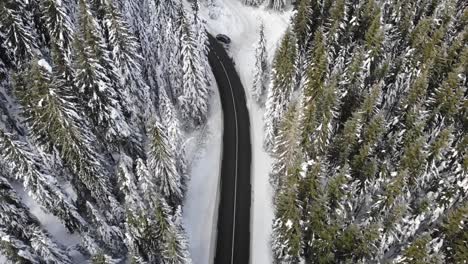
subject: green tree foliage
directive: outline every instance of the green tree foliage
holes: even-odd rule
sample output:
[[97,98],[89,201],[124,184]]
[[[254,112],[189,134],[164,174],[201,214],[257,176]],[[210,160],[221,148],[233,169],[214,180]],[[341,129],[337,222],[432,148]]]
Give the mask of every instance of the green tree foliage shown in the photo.
[[288,30],[282,40],[281,45],[278,50],[275,57],[272,68],[272,82],[268,91],[266,104],[265,123],[265,130],[266,132],[264,142],[265,147],[270,150],[272,149],[274,140],[277,135],[277,131],[280,121],[286,110],[292,94],[295,64],[296,53],[297,55],[296,39],[293,33]]
[[[272,239],[274,259],[278,263],[391,263],[463,263],[466,258],[466,207],[468,155],[466,149],[468,145],[467,126],[467,56],[466,5],[456,1],[380,1],[368,0],[344,1],[298,1],[296,14],[292,21],[297,43],[305,52],[297,52],[295,71],[307,68],[306,81],[300,81],[299,92],[290,97],[283,109],[293,109],[280,114],[275,130],[273,182],[275,189],[275,216]],[[282,45],[276,54],[275,62],[281,58]],[[269,101],[280,100],[278,94]],[[297,142],[298,131],[301,139]]]

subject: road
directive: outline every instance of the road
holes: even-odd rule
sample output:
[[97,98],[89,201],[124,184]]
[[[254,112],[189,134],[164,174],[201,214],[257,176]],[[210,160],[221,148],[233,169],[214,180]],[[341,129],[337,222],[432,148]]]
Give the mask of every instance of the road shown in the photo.
[[251,197],[251,151],[249,114],[247,109],[245,92],[233,63],[223,47],[213,37],[209,36],[210,47],[209,60],[219,89],[224,119],[223,150],[223,157],[221,171],[221,186],[218,216],[217,236],[215,258],[214,264],[248,264],[250,256],[250,219]]

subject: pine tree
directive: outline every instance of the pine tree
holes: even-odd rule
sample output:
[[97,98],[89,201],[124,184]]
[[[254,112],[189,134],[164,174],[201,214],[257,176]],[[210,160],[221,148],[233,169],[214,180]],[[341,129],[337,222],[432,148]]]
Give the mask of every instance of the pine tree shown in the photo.
[[[70,232],[78,231],[86,229],[87,224],[78,212],[75,206],[58,186],[58,180],[47,174],[47,169],[40,165],[41,160],[30,150],[26,144],[12,138],[12,136],[6,133],[0,129],[0,145],[4,151],[0,157],[0,162],[13,178],[21,181],[32,198],[61,220]],[[38,169],[42,167],[42,171]]]
[[255,71],[252,92],[254,98],[257,102],[261,102],[262,98],[265,93],[267,89],[268,81],[268,55],[266,49],[266,42],[263,23],[261,23],[259,31],[259,40],[255,52],[256,61],[255,64]]
[[[78,176],[79,180],[86,188],[80,190],[83,194],[89,192],[94,199],[104,208],[112,203],[113,196],[110,192],[110,185],[107,173],[101,163],[102,158],[94,150],[92,145],[96,140],[86,127],[88,127],[84,120],[80,120],[77,112],[78,106],[73,103],[73,97],[67,97],[70,87],[64,87],[65,83],[59,77],[52,80],[51,73],[37,62],[33,62],[30,70],[23,79],[20,84],[17,84],[17,90],[24,109],[24,113],[31,128],[32,135],[38,143],[45,146],[51,151],[57,149],[59,154],[62,158],[67,166]],[[21,83],[25,83],[26,87],[22,87]],[[42,60],[42,64],[47,63]],[[104,193],[108,194],[103,196]]]
[[312,12],[311,7],[311,1],[309,0],[299,0],[301,1],[297,1],[297,13],[295,14],[294,21],[294,31],[297,37],[299,46],[301,46],[306,45],[307,37],[309,36],[310,32],[310,17]]
[[46,31],[50,33],[49,37],[51,41],[54,41],[63,48],[68,58],[71,54],[71,50],[73,41],[73,25],[69,16],[70,12],[69,12],[61,1],[53,0],[46,0],[40,2],[40,7],[42,15],[42,19],[44,20],[47,29]]
[[210,65],[208,59],[209,47],[208,34],[206,28],[206,21],[200,18],[200,8],[198,0],[194,0],[192,7],[193,12],[191,25],[192,24],[194,34],[197,40],[198,45],[198,49],[200,52],[200,62],[203,73],[203,78],[205,81],[207,87],[210,87],[211,83],[212,74]]
[[160,92],[159,100],[160,98],[159,106],[160,116],[165,118],[161,120],[163,127],[167,129],[168,142],[173,142],[170,145],[175,156],[176,162],[176,167],[178,172],[181,176],[182,184],[185,185],[188,176],[186,156],[184,140],[182,134],[180,121],[176,111],[175,107],[167,95],[166,91],[163,88]]
[[206,86],[206,83],[203,78],[203,73],[201,68],[200,57],[197,49],[198,45],[193,35],[193,31],[182,13],[181,30],[182,34],[181,43],[181,53],[183,65],[183,87],[181,95],[178,99],[182,115],[185,121],[196,126],[203,124],[206,120],[208,112],[209,91]]
[[265,132],[264,145],[267,150],[271,150],[273,146],[274,140],[277,134],[277,129],[283,115],[286,110],[287,104],[290,100],[293,86],[294,69],[294,65],[296,54],[296,41],[292,31],[287,31],[275,56],[275,60],[273,64],[272,73],[272,82],[269,87],[266,104],[266,110],[264,118],[265,120]]
[[[302,137],[303,143],[306,153],[312,157],[320,151],[323,151],[323,142],[321,146],[316,145],[316,130],[327,131],[330,129],[331,114],[334,102],[334,95],[333,86],[325,87],[325,79],[327,75],[328,64],[325,47],[325,41],[321,28],[316,33],[314,39],[314,45],[311,51],[309,67],[307,75],[307,81],[303,92],[304,106],[304,120]],[[327,94],[333,97],[327,102]],[[329,105],[322,104],[322,102],[326,103]],[[324,120],[329,122],[322,123]]]
[[278,135],[275,140],[275,145],[273,151],[275,159],[272,172],[270,176],[273,186],[280,189],[288,172],[288,169],[294,166],[298,158],[302,155],[300,147],[301,121],[301,111],[300,106],[296,103],[292,103],[282,120],[279,130]]
[[179,205],[182,200],[182,179],[176,167],[175,155],[173,151],[174,148],[170,145],[174,142],[169,142],[166,129],[163,127],[160,121],[156,120],[149,131],[150,142],[147,155],[148,155],[148,167],[151,172],[152,181],[157,187],[159,193],[173,206]]
[[4,1],[0,4],[0,30],[4,35],[5,44],[9,47],[13,49],[14,63],[18,66],[24,61],[30,60],[37,48],[37,45],[35,41],[35,33],[30,23],[28,14],[30,14],[26,8],[26,4],[22,1],[17,1],[10,0]]
[[274,10],[279,11],[283,11],[286,7],[287,5],[287,1],[285,0],[268,0],[268,7]]
[[256,7],[259,6],[264,3],[265,0],[242,0],[245,5],[254,6]]
[[48,233],[43,230],[38,220],[30,214],[28,208],[20,200],[18,196],[6,179],[0,176],[0,193],[2,198],[0,201],[0,213],[2,217],[0,217],[0,233],[2,237],[0,251],[11,261],[17,263],[52,263],[57,264],[62,263],[67,264],[72,262],[64,247],[52,240]]
[[130,112],[134,120],[137,116],[141,119],[146,118],[146,115],[150,113],[152,109],[152,105],[148,87],[143,80],[141,74],[141,67],[139,63],[141,59],[138,53],[139,46],[130,32],[129,28],[121,15],[112,3],[107,3],[105,10],[106,12],[104,18],[105,23],[109,31],[109,45],[113,48],[111,53],[117,69],[121,88],[121,97],[125,102],[123,104],[125,109]]
[[155,202],[155,207],[154,216],[155,218],[154,227],[157,233],[160,245],[161,255],[160,259],[161,263],[174,264],[190,264],[191,260],[188,251],[187,243],[184,236],[181,232],[175,225],[172,221],[170,214],[170,209],[166,202],[165,202],[163,198],[156,198],[154,202]]
[[301,224],[301,205],[298,199],[298,178],[300,171],[300,164],[298,164],[296,159],[295,164],[287,169],[287,175],[285,175],[285,182],[281,189],[279,189],[275,201],[276,207],[272,235],[272,249],[275,263],[301,263],[303,251],[303,242],[302,240],[303,232]]
[[105,137],[111,140],[116,140],[129,137],[130,129],[122,114],[119,102],[120,92],[114,89],[119,86],[117,82],[115,72],[110,59],[107,54],[97,21],[93,17],[88,3],[84,0],[79,0],[79,28],[75,43],[75,64],[76,74],[74,82],[80,94],[80,98],[94,124],[103,130]]

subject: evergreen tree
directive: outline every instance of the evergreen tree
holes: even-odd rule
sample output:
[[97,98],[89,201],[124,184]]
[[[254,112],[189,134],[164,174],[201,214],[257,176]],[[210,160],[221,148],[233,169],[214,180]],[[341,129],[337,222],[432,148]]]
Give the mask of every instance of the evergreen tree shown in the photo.
[[[330,124],[332,116],[331,114],[334,102],[334,94],[333,87],[325,87],[325,79],[327,75],[328,64],[325,47],[325,40],[321,29],[318,29],[314,38],[314,45],[311,51],[309,67],[307,74],[307,80],[306,85],[303,91],[304,107],[304,127],[302,136],[303,144],[307,154],[312,158],[314,154],[319,154],[318,151],[323,151],[323,147],[326,142],[319,143],[320,145],[316,144],[317,137],[315,131],[324,131],[327,133],[331,126]],[[327,97],[328,93],[332,98]],[[325,141],[328,139],[324,138],[322,139]],[[325,120],[325,124],[321,122]]]
[[99,30],[99,25],[93,16],[88,3],[84,0],[79,0],[79,28],[75,43],[75,64],[76,74],[74,82],[80,94],[80,98],[94,124],[98,127],[104,130],[105,137],[111,140],[118,140],[129,136],[130,129],[122,114],[119,102],[120,92],[115,89],[118,85],[115,80],[117,79],[110,59],[105,48],[103,39]]
[[52,240],[48,233],[43,230],[40,223],[35,217],[31,215],[27,207],[21,202],[19,197],[5,178],[0,177],[0,193],[2,198],[0,201],[0,232],[2,239],[0,243],[0,250],[4,256],[12,262],[17,263],[52,263],[56,264],[63,263],[72,263],[70,257],[63,246]]
[[141,74],[141,67],[139,63],[141,59],[137,51],[139,47],[135,39],[130,32],[128,26],[118,11],[112,3],[106,3],[106,12],[104,18],[105,23],[109,31],[109,45],[113,48],[111,53],[117,69],[121,88],[121,98],[125,101],[124,108],[129,111],[134,118],[138,115],[140,119],[146,118],[146,115],[150,113],[152,104],[149,94],[149,88],[143,80]]
[[[112,195],[110,191],[110,185],[107,173],[101,163],[102,158],[94,151],[92,144],[97,140],[89,133],[89,129],[82,129],[87,127],[85,120],[80,120],[77,112],[78,106],[73,103],[73,97],[67,97],[67,92],[71,87],[61,86],[66,84],[59,78],[52,80],[51,73],[37,62],[33,62],[30,71],[26,73],[21,82],[17,84],[17,92],[24,108],[24,114],[31,128],[31,132],[37,142],[46,147],[51,151],[56,149],[66,164],[78,177],[80,181],[87,189],[80,189],[80,193],[90,193],[92,197],[98,201],[103,208],[112,203]],[[41,64],[43,65],[47,62],[40,60]],[[104,193],[108,194],[103,196]]]
[[297,1],[297,13],[295,14],[294,21],[294,31],[297,37],[299,45],[300,46],[306,45],[307,37],[309,36],[310,32],[310,17],[312,12],[311,7],[311,1],[309,0],[301,0]]
[[279,129],[278,136],[276,137],[273,151],[275,159],[275,163],[273,165],[273,170],[270,177],[274,187],[279,188],[282,186],[289,168],[293,167],[302,153],[300,147],[301,119],[301,111],[298,105],[293,103],[289,108],[283,119]]
[[255,71],[252,92],[254,98],[257,102],[261,102],[262,98],[265,93],[267,89],[268,81],[268,56],[266,48],[266,43],[263,23],[261,23],[259,31],[259,40],[255,52],[256,61],[255,66]]
[[[11,136],[0,129],[0,145],[4,151],[0,157],[1,163],[13,178],[21,181],[32,198],[61,220],[70,232],[78,231],[86,229],[87,224],[78,212],[76,207],[59,187],[57,180],[47,173],[44,166],[40,166],[40,160],[38,156],[34,155],[27,145],[22,142],[13,139]],[[42,171],[38,169],[42,167]]]
[[181,30],[182,34],[181,43],[181,53],[183,65],[183,74],[182,79],[183,87],[181,95],[178,99],[182,115],[185,121],[196,126],[203,124],[206,120],[208,112],[209,91],[207,88],[201,71],[200,56],[197,50],[198,45],[193,35],[193,31],[182,13]]
[[303,245],[302,236],[303,231],[301,225],[301,206],[297,196],[298,190],[298,179],[300,168],[297,162],[292,167],[288,168],[284,186],[278,191],[277,197],[275,202],[276,206],[275,219],[273,224],[272,239],[272,247],[275,263],[299,263],[303,260],[302,255]]
[[30,23],[30,14],[26,8],[26,3],[22,1],[7,0],[9,1],[3,1],[0,5],[0,31],[4,36],[3,40],[7,46],[13,48],[13,62],[19,66],[22,62],[30,59],[37,49],[37,45],[34,40],[36,36],[34,31]]
[[296,54],[296,41],[292,31],[287,31],[276,54],[272,70],[272,82],[270,85],[267,96],[265,117],[264,115],[265,123],[265,132],[264,145],[267,150],[271,150],[277,133],[278,126],[283,115],[286,110],[287,104],[290,100],[293,86],[294,69],[294,65]]
[[71,50],[73,41],[73,27],[71,19],[69,16],[70,12],[69,12],[61,1],[53,0],[46,0],[40,2],[40,7],[42,15],[42,19],[46,22],[45,23],[47,29],[46,32],[50,32],[49,38],[53,41],[57,42],[56,44],[60,45],[66,53],[68,58],[71,54]]
[[185,146],[181,129],[181,125],[175,108],[164,89],[163,88],[160,92],[159,100],[160,116],[164,117],[161,121],[163,126],[167,129],[168,142],[173,142],[170,145],[175,156],[176,162],[176,167],[178,172],[181,176],[182,185],[185,186],[186,181],[188,176]]
[[286,7],[287,5],[287,1],[285,0],[268,0],[268,7],[274,10],[279,11],[283,11]]
[[160,121],[156,120],[150,129],[149,133],[150,141],[147,156],[148,154],[148,167],[151,172],[152,181],[157,187],[159,193],[173,206],[179,205],[182,201],[183,189],[181,176],[176,168],[175,155],[173,151],[174,148],[170,145],[174,143],[169,141],[166,129],[162,125]]

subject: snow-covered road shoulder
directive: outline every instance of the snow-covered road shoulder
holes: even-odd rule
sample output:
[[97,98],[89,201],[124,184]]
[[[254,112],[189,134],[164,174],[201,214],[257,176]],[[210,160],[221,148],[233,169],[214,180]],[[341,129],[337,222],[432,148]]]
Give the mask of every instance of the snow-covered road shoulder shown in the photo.
[[216,232],[217,222],[218,195],[219,189],[222,154],[222,145],[223,125],[222,112],[219,93],[213,76],[211,90],[214,92],[211,98],[210,105],[210,112],[207,123],[202,129],[197,131],[190,135],[186,148],[188,156],[187,158],[190,163],[190,179],[183,209],[183,221],[188,235],[190,252],[194,264],[205,264],[212,263]]

